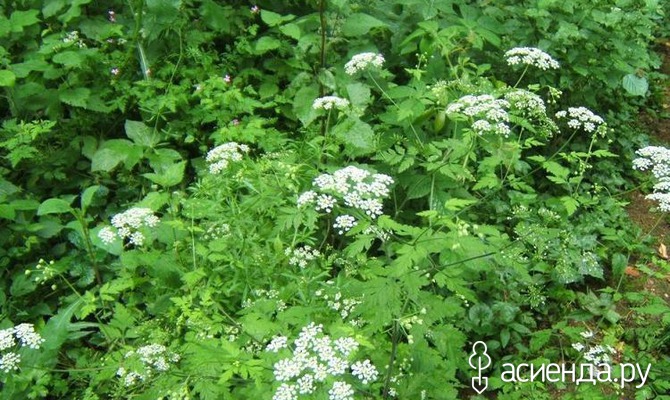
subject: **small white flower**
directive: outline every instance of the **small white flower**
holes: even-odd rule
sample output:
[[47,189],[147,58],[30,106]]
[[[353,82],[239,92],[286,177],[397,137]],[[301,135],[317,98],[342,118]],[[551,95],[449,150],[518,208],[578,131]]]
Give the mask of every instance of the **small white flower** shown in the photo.
[[100,238],[103,243],[108,245],[113,243],[116,239],[117,238],[116,233],[112,228],[108,227],[103,227],[98,233],[98,237]]
[[336,217],[334,225],[333,223],[333,228],[337,229],[339,234],[341,235],[347,232],[357,224],[356,220],[353,216],[349,215],[341,215]]
[[271,352],[277,353],[280,350],[287,347],[287,337],[283,336],[275,336],[271,341],[266,347],[266,351]]
[[563,110],[556,113],[556,117],[560,119],[568,118],[567,125],[573,129],[580,129],[580,128],[589,133],[596,132],[602,135],[604,135],[606,131],[606,125],[603,119],[585,107],[570,107],[567,111]]
[[594,336],[594,333],[592,331],[588,330],[580,333],[580,335],[584,338],[590,338]]
[[573,342],[572,347],[579,352],[582,352],[584,350],[585,346],[581,343],[574,343]]
[[370,67],[381,68],[384,62],[385,62],[384,57],[380,54],[369,52],[361,53],[353,56],[351,60],[345,64],[345,72],[349,75],[353,75],[360,71],[364,70]]
[[243,157],[243,153],[248,153],[250,149],[247,145],[241,144],[234,142],[229,142],[218,146],[209,151],[206,156],[206,161],[210,163],[209,170],[211,174],[218,174],[222,171],[228,168],[231,162],[237,162],[241,161]]
[[313,109],[317,110],[322,109],[326,110],[330,110],[334,108],[340,110],[346,109],[350,105],[349,100],[335,96],[326,96],[319,98],[315,99],[313,103]]
[[7,373],[13,370],[18,370],[18,366],[20,362],[21,358],[19,354],[13,352],[9,352],[4,354],[0,357],[0,371]]
[[328,392],[329,396],[329,400],[353,400],[354,391],[352,387],[348,383],[340,381],[336,381]]
[[549,55],[540,49],[529,47],[517,47],[507,51],[504,56],[508,65],[514,65],[521,64],[534,66],[543,70],[553,69],[557,69],[560,67],[558,62]]
[[369,360],[365,360],[362,362],[358,362],[354,363],[351,367],[353,375],[360,379],[363,384],[367,384],[374,381],[378,378],[378,372],[374,365],[373,366]]
[[39,349],[40,345],[45,341],[39,333],[35,332],[33,324],[25,323],[18,325],[14,328],[14,332],[15,336],[20,342],[22,346],[26,346],[32,349]]

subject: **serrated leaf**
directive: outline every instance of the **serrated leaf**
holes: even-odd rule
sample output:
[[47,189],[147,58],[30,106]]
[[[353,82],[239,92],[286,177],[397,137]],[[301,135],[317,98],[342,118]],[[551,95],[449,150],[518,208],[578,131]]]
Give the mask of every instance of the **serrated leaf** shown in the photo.
[[91,171],[102,171],[109,172],[114,169],[117,165],[126,159],[126,155],[117,152],[111,149],[105,148],[99,150],[92,156]]
[[32,9],[25,11],[16,11],[12,12],[9,20],[11,28],[11,31],[17,33],[22,32],[24,27],[35,24],[39,22],[38,15],[40,11]]
[[160,139],[158,135],[152,129],[142,122],[138,121],[126,120],[124,125],[126,134],[126,136],[132,140],[136,144],[141,146],[146,147],[152,148],[159,143]]
[[358,82],[350,84],[346,86],[348,96],[352,106],[356,108],[363,109],[370,103],[371,99],[371,93],[370,88],[366,85]]
[[84,190],[81,196],[80,203],[81,208],[85,211],[91,203],[96,193],[97,193],[101,186],[99,185],[94,185]]
[[46,0],[42,9],[42,15],[46,18],[56,15],[66,4],[66,0]]
[[15,75],[12,71],[6,70],[1,70],[0,73],[0,87],[9,87],[14,86],[16,80],[16,76]]
[[90,95],[90,90],[86,88],[79,87],[74,89],[68,89],[60,92],[59,97],[62,102],[72,106],[85,108],[87,103],[88,98]]
[[464,208],[477,202],[477,200],[463,199],[457,198],[453,198],[448,200],[447,200],[444,205],[445,209],[452,211],[458,211]]
[[293,110],[295,114],[302,123],[305,128],[310,125],[319,114],[313,109],[312,105],[314,101],[318,96],[318,87],[314,85],[302,87],[296,94],[293,103]]
[[80,52],[76,51],[64,51],[53,56],[52,61],[57,64],[61,64],[67,68],[77,68],[81,67],[84,61],[84,56]]
[[256,54],[263,54],[269,51],[279,48],[282,42],[273,37],[267,36],[263,36],[256,42],[255,49]]
[[648,90],[649,86],[647,79],[643,77],[639,77],[634,74],[629,74],[624,76],[622,80],[622,85],[624,89],[630,94],[636,96],[645,96]]
[[564,196],[560,198],[561,203],[565,208],[567,212],[568,216],[572,215],[577,209],[579,206],[579,202],[575,199],[569,196]]
[[342,30],[345,36],[358,36],[366,34],[373,28],[384,27],[388,25],[382,21],[367,14],[361,13],[357,13],[349,16],[344,23]]
[[301,32],[300,27],[296,24],[292,23],[281,26],[279,29],[281,33],[296,40],[299,40],[301,36]]
[[348,118],[347,120],[337,125],[333,130],[333,134],[341,143],[345,145],[345,149],[351,154],[356,155],[360,155],[367,154],[374,151],[374,132],[368,124],[356,118]]
[[294,15],[290,14],[283,16],[277,13],[263,9],[260,13],[261,19],[264,22],[269,26],[275,26],[285,22],[292,21],[295,17]]
[[168,166],[165,170],[159,173],[149,173],[143,174],[143,176],[155,183],[160,185],[166,188],[179,184],[183,178],[186,161],[183,161],[178,163]]
[[37,211],[37,215],[56,214],[66,213],[72,211],[70,203],[64,200],[55,198],[45,200],[43,203],[41,203]]

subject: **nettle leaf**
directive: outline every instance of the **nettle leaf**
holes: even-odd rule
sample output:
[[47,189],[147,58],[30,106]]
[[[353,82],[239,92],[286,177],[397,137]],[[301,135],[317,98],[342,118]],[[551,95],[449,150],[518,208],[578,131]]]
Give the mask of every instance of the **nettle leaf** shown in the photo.
[[73,89],[67,89],[63,91],[59,92],[59,97],[62,102],[72,106],[77,107],[86,108],[87,102],[91,92],[89,89],[80,87]]
[[153,129],[149,127],[141,121],[126,120],[124,125],[127,138],[129,138],[136,144],[145,147],[152,148],[159,143],[160,139],[158,134],[153,131]]
[[356,118],[349,118],[336,126],[333,130],[333,134],[344,145],[347,152],[353,155],[361,155],[368,154],[374,151],[374,132],[368,124]]
[[349,16],[343,26],[342,31],[345,36],[358,36],[367,34],[372,28],[387,27],[386,23],[367,14],[361,13],[357,13]]
[[0,87],[9,87],[14,86],[16,80],[16,76],[15,75],[12,71],[6,70],[1,70],[0,73]]
[[371,99],[371,93],[370,88],[366,85],[358,82],[350,84],[346,87],[348,96],[351,103],[353,107],[363,110],[370,103]]
[[310,86],[306,86],[300,89],[296,94],[293,103],[293,111],[306,128],[308,126],[317,118],[318,114],[312,107],[314,101],[318,96],[319,91],[317,85],[312,85]]
[[66,213],[72,211],[70,203],[62,199],[53,198],[45,200],[43,203],[41,203],[37,211],[37,215],[56,214]]
[[66,4],[66,0],[46,0],[42,9],[42,15],[46,18],[56,15]]
[[255,49],[256,54],[263,54],[269,51],[279,48],[281,44],[281,41],[273,37],[267,36],[263,36],[256,42]]
[[143,176],[155,183],[162,186],[166,188],[177,185],[181,182],[183,178],[186,161],[183,161],[169,166],[159,173],[147,173],[143,174]]
[[127,140],[121,139],[114,139],[106,142],[95,153],[92,158],[91,168],[92,172],[99,171],[109,172],[115,168],[122,161],[129,170],[139,161],[143,154],[142,148]]
[[623,77],[622,84],[623,88],[630,94],[634,96],[645,96],[648,90],[649,86],[647,79],[643,77],[639,77],[635,74],[629,74]]
[[298,41],[301,37],[301,32],[300,28],[297,24],[291,23],[280,27],[279,29],[281,33]]
[[60,64],[68,68],[77,68],[81,67],[84,62],[84,57],[80,52],[76,51],[68,50],[59,53],[53,56],[52,61],[55,63]]
[[24,27],[29,26],[35,24],[39,22],[38,15],[40,11],[32,9],[25,11],[16,11],[12,12],[9,20],[11,29],[11,32],[17,33],[22,32]]
[[269,26],[275,26],[292,20],[296,17],[294,15],[290,14],[283,16],[277,13],[263,9],[260,14],[263,21]]

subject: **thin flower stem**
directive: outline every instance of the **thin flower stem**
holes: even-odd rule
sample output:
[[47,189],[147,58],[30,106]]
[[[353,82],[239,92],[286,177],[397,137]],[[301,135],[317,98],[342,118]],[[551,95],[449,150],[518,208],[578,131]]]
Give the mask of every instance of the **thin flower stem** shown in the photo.
[[[380,91],[391,103],[394,106],[399,110],[401,109],[397,103],[392,99],[380,85],[371,73],[368,70],[368,75],[371,79],[375,85]],[[420,148],[425,148],[416,130],[411,121],[409,123],[410,128],[412,131]]]
[[517,81],[514,85],[513,88],[517,88],[523,78],[528,70],[529,66],[530,65],[526,65],[526,66],[523,71],[521,75]]

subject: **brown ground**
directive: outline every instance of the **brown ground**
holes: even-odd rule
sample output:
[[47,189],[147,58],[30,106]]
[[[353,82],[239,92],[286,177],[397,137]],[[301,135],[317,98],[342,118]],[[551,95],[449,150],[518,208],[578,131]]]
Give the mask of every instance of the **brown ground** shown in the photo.
[[[665,215],[650,210],[655,206],[655,202],[645,199],[645,194],[637,191],[628,196],[630,203],[627,208],[630,218],[642,229],[643,233],[650,235],[657,240],[659,249],[659,259],[666,265],[658,265],[650,263],[639,269],[635,266],[630,266],[626,271],[629,279],[627,283],[634,287],[639,287],[662,298],[670,305],[670,263],[667,256],[670,251],[670,219]],[[648,114],[641,115],[640,120],[648,129],[653,144],[670,147],[670,84],[664,90],[664,97],[661,101],[660,108],[654,115]],[[670,76],[670,39],[660,44],[660,50],[665,56],[662,72]],[[640,269],[646,270],[641,272]]]

